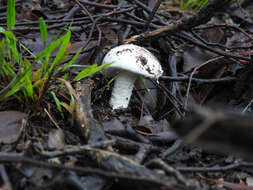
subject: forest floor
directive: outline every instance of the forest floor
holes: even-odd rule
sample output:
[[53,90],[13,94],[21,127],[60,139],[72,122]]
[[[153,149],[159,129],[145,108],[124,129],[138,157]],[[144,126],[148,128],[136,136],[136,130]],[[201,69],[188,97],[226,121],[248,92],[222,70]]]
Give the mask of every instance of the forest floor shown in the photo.
[[[246,0],[238,2],[230,0],[212,0],[201,8],[196,6],[186,8],[176,0],[98,0],[94,1],[82,0],[16,0],[15,11],[15,26],[8,30],[7,16],[7,1],[0,1],[0,179],[0,190],[73,189],[83,190],[122,189],[169,189],[173,190],[192,189],[217,189],[248,190],[253,189],[253,153],[252,147],[253,129],[252,105],[253,99],[253,25],[253,2]],[[114,82],[105,76],[105,68],[100,68],[104,56],[111,48],[128,43],[132,43],[146,48],[158,58],[164,73],[156,80],[143,77],[136,81],[128,108],[115,110],[109,104]],[[60,61],[53,70],[59,70],[70,63],[73,56],[79,53],[72,66],[62,72],[38,79],[39,72],[48,59],[50,67],[58,57],[62,51]],[[3,31],[11,31],[17,40],[18,59],[22,62],[21,66],[7,58],[11,50],[7,48],[3,41],[7,35]],[[48,56],[43,57],[42,52],[59,38],[67,34],[71,30],[71,37],[64,50],[57,48]],[[19,77],[23,63],[31,63],[29,68],[34,99],[26,99],[30,91]],[[4,59],[14,64],[14,79],[4,75]],[[47,31],[46,39],[43,41],[43,30],[38,18],[43,18]],[[73,80],[85,67],[87,76],[79,80]],[[13,90],[18,81],[23,86],[17,92]],[[13,92],[11,96],[6,95]]]

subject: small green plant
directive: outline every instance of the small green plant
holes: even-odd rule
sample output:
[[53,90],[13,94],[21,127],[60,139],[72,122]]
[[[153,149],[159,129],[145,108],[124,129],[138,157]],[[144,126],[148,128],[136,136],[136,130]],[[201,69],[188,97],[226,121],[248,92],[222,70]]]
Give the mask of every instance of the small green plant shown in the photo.
[[[180,7],[181,9],[192,8],[195,10],[197,10],[202,7],[210,1],[208,0],[180,0]],[[231,0],[234,1],[241,1],[239,0]]]
[[[6,30],[0,26],[0,102],[11,98],[15,98],[22,103],[25,103],[31,105],[41,105],[44,96],[50,92],[56,104],[58,110],[62,113],[61,103],[55,93],[65,85],[56,85],[65,80],[69,80],[67,71],[72,67],[85,67],[82,65],[74,65],[74,63],[81,51],[80,48],[73,57],[65,64],[66,60],[69,56],[67,52],[70,46],[71,32],[68,28],[66,32],[61,32],[50,44],[46,45],[47,35],[47,30],[45,22],[41,17],[39,21],[41,38],[44,44],[44,50],[36,56],[30,51],[23,44],[19,43],[15,36],[10,29],[14,28],[15,22],[15,0],[8,0],[7,17],[7,26],[9,30]],[[110,64],[99,66],[95,65],[87,66],[72,80],[75,81],[94,74]],[[23,49],[35,59],[32,62],[25,58],[18,50]],[[74,100],[72,95],[69,91],[70,103],[69,108],[74,109]],[[54,53],[58,47],[57,55],[53,57],[53,51]],[[57,86],[57,90],[51,90]]]

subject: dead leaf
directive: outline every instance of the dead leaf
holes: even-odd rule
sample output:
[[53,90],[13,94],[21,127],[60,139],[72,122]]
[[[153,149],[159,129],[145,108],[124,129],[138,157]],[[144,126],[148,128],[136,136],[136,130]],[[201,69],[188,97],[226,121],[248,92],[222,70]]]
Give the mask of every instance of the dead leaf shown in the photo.
[[63,147],[64,145],[65,147],[65,137],[63,131],[61,129],[57,129],[57,130],[50,131],[48,138],[48,144],[49,148],[59,149]]
[[0,112],[0,143],[10,144],[16,142],[20,136],[22,132],[22,130],[23,122],[27,115],[25,113],[17,111],[2,111],[4,112]]
[[145,115],[147,116],[142,116],[139,121],[138,125],[132,127],[137,131],[135,132],[137,132],[143,135],[150,136],[154,135],[157,131],[156,129],[157,127],[156,128],[157,123],[156,123],[151,115]]

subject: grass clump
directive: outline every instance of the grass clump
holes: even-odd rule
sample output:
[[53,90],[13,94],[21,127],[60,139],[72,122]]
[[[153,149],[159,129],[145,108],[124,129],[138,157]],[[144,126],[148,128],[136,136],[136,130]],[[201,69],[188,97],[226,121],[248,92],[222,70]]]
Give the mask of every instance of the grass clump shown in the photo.
[[[80,48],[73,57],[69,59],[68,50],[71,45],[70,41],[71,37],[71,31],[68,29],[56,39],[51,42],[50,44],[46,45],[47,34],[47,30],[45,22],[41,17],[39,21],[41,38],[44,44],[44,50],[36,56],[23,45],[17,39],[11,30],[15,25],[15,0],[8,0],[7,17],[7,25],[8,29],[0,28],[0,103],[14,98],[24,105],[29,106],[41,106],[45,96],[49,95],[55,102],[59,111],[62,111],[61,102],[59,101],[55,92],[59,92],[64,86],[64,81],[71,81],[68,70],[72,67],[85,67],[82,65],[73,65],[82,50]],[[76,81],[95,73],[109,65],[107,64],[100,66],[95,65],[86,66],[72,81]],[[20,50],[33,57],[32,61],[25,59]],[[70,107],[73,107],[73,97],[69,91]]]
[[[73,64],[82,50],[80,48],[72,58],[72,59],[63,65],[63,64],[68,56],[66,53],[70,45],[71,31],[69,30],[63,35],[59,38],[51,42],[40,54],[36,56],[31,53],[24,45],[20,44],[16,38],[11,31],[6,31],[2,29],[1,35],[3,36],[0,42],[0,89],[0,101],[6,99],[11,96],[14,96],[18,99],[22,101],[23,99],[27,102],[39,102],[44,95],[57,80],[62,77],[66,80],[68,79],[67,73],[67,69],[79,65],[73,65]],[[95,65],[91,65],[82,70],[74,79],[73,81],[76,81],[91,75],[108,65],[99,66]],[[25,49],[28,53],[34,57],[34,61],[32,63],[27,59],[22,57],[17,48],[18,47]],[[58,47],[58,51],[55,57],[52,56],[52,54]],[[83,67],[81,65],[78,66]]]

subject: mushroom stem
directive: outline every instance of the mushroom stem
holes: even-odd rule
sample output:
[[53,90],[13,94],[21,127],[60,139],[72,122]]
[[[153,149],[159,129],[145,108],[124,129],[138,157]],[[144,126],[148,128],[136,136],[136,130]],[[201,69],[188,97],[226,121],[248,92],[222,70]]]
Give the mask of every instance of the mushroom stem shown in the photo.
[[137,75],[133,73],[127,72],[122,71],[121,74],[120,72],[114,83],[114,88],[113,88],[111,97],[110,102],[111,107],[112,105],[113,110],[116,109],[120,109],[127,108],[132,94],[133,86],[134,88],[134,83],[137,77]]

